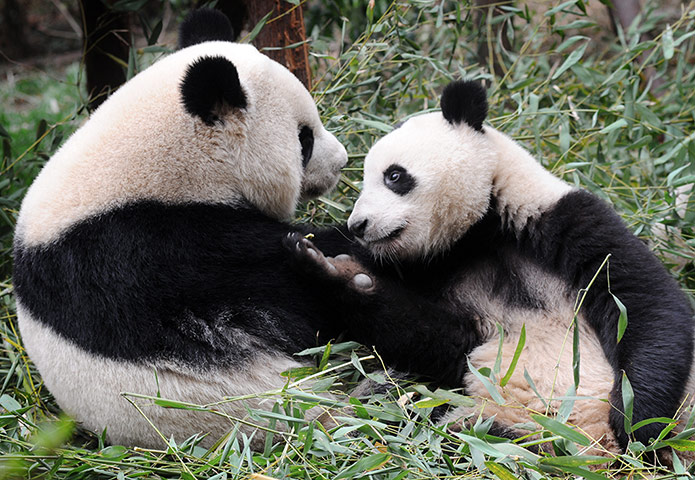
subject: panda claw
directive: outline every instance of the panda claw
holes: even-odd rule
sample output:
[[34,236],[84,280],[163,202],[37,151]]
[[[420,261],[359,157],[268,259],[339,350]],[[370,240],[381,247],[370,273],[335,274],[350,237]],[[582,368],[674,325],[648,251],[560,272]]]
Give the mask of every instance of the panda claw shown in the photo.
[[351,260],[351,259],[350,255],[346,254],[340,254],[335,257],[336,262],[337,261],[346,261]]

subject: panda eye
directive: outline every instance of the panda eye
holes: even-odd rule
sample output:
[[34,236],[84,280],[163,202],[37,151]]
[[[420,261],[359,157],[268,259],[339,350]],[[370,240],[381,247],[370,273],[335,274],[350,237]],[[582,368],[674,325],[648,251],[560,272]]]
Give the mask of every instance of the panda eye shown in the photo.
[[407,172],[405,168],[395,164],[388,167],[384,172],[384,185],[398,195],[405,195],[415,188],[417,182],[414,177]]
[[311,128],[307,126],[303,126],[300,130],[299,135],[299,139],[301,147],[302,163],[303,167],[306,167],[311,157],[313,152],[314,138],[313,132]]
[[399,171],[395,170],[397,171],[392,171],[388,176],[388,182],[391,183],[396,183],[400,179],[401,175],[400,171]]

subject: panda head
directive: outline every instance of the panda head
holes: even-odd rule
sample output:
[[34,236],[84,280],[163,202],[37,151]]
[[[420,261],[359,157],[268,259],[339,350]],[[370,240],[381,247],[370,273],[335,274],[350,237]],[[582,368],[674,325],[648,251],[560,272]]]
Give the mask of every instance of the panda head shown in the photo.
[[445,251],[485,214],[489,206],[494,170],[497,156],[482,125],[487,113],[486,93],[482,86],[474,82],[458,81],[446,86],[441,99],[441,112],[420,115],[412,118],[377,142],[370,150],[365,160],[363,189],[348,222],[349,229],[376,257],[396,259],[419,259]]
[[[345,150],[335,137],[323,127],[311,95],[289,71],[247,45],[228,45],[241,53],[214,54],[211,41],[233,41],[234,34],[229,20],[217,10],[201,9],[191,12],[179,30],[179,47],[201,52],[199,44],[207,45],[202,54],[188,65],[180,84],[181,102],[186,112],[198,122],[200,130],[218,131],[238,140],[239,132],[246,132],[246,148],[239,163],[249,168],[255,163],[257,175],[244,176],[255,193],[276,194],[285,191],[294,200],[265,210],[279,218],[291,216],[298,200],[305,200],[323,194],[335,186],[348,157]],[[297,173],[302,178],[298,191],[296,182]],[[259,178],[262,183],[254,185],[254,177]]]
[[234,43],[228,20],[219,11],[197,10],[181,26],[179,50],[161,59],[123,85],[106,100],[46,164],[26,195],[18,222],[17,233],[27,245],[51,241],[72,225],[113,208],[140,200],[153,200],[168,203],[210,203],[238,206],[251,204],[272,218],[290,219],[299,200],[317,196],[334,187],[347,160],[345,148],[323,126],[311,95],[293,74],[249,45]]

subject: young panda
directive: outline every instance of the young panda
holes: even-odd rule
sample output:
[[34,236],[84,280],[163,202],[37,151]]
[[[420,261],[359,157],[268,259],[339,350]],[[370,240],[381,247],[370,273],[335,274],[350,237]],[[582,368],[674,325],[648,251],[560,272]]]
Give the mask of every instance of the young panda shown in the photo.
[[[577,314],[580,342],[580,381],[575,406],[569,421],[613,451],[626,447],[621,386],[623,371],[634,389],[633,424],[652,417],[674,417],[683,399],[693,357],[693,311],[674,279],[608,205],[590,193],[571,186],[546,171],[521,145],[484,123],[488,108],[484,88],[473,82],[453,82],[442,93],[441,112],[415,116],[376,143],[365,158],[363,189],[348,222],[349,229],[382,265],[371,268],[373,282],[364,294],[376,293],[384,281],[399,281],[406,290],[457,313],[460,324],[456,333],[436,324],[420,325],[418,319],[407,319],[405,348],[398,350],[399,335],[384,336],[379,330],[397,331],[397,327],[382,321],[352,333],[386,352],[386,360],[396,365],[438,346],[463,330],[467,347],[448,359],[460,367],[451,369],[445,382],[459,386],[467,356],[474,368],[494,367],[498,351],[498,323],[505,333],[501,372],[510,366],[523,324],[527,338],[519,362],[504,389],[507,405],[486,402],[483,415],[494,416],[501,430],[528,421],[527,410],[552,413],[560,402],[552,401],[547,408],[523,377],[526,369],[543,399],[563,397],[574,384],[571,327],[582,289],[589,288]],[[357,272],[370,273],[355,262],[328,258],[321,261],[339,269],[323,271],[334,278],[349,263],[349,279]],[[468,394],[483,398],[491,396],[470,371],[462,378]],[[628,326],[621,340],[617,341],[619,312],[611,292],[627,307]],[[664,424],[652,423],[634,431],[635,438],[644,442],[658,435]],[[439,327],[440,341],[415,346],[420,331]],[[472,413],[473,409],[455,411],[451,419]]]
[[[385,318],[402,312],[409,300],[392,291],[387,297],[363,299],[334,295],[329,286],[315,287],[295,271],[281,240],[290,231],[310,232],[287,223],[299,199],[319,195],[335,185],[348,156],[338,141],[323,127],[311,95],[290,72],[249,45],[234,44],[228,20],[214,11],[198,10],[181,26],[181,49],[144,70],[116,91],[45,165],[24,199],[16,227],[14,280],[19,326],[27,351],[60,406],[88,429],[103,431],[111,443],[158,447],[174,435],[178,441],[200,432],[209,433],[208,445],[232,429],[235,423],[222,415],[141,405],[144,417],[120,393],[127,392],[203,404],[231,396],[265,391],[283,386],[282,372],[302,364],[292,354],[330,339],[343,329],[340,323],[361,316]],[[312,232],[326,251],[349,251],[354,244],[344,230],[330,229]],[[247,406],[260,407],[261,401],[222,403],[217,408],[234,419],[247,416]]]

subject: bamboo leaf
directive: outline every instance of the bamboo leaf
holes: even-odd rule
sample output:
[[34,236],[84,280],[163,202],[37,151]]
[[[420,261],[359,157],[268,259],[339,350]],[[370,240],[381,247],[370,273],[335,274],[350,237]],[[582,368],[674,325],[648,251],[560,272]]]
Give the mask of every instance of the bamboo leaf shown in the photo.
[[533,392],[534,392],[538,399],[540,399],[546,409],[547,407],[548,409],[548,405],[545,399],[541,396],[536,387],[535,383],[525,368],[524,371],[524,377],[531,388]]
[[625,373],[623,371],[622,378],[622,394],[625,432],[629,435],[633,431],[632,424],[632,420],[634,397],[634,393],[630,383]]
[[695,30],[690,32],[689,32],[681,36],[675,41],[674,46],[677,47],[683,42],[689,38],[690,38],[695,35]]
[[575,64],[581,59],[588,44],[589,43],[585,43],[577,49],[571,52],[570,54],[560,67],[556,70],[551,79],[551,80],[555,80],[561,76],[564,72],[570,68]]
[[491,383],[489,379],[481,374],[478,369],[477,369],[470,363],[470,359],[467,359],[468,366],[469,370],[477,379],[481,381],[493,400],[497,403],[501,405],[505,404],[505,401],[495,386]]
[[329,359],[331,352],[331,344],[332,343],[328,342],[324,351],[323,355],[319,364],[318,370],[321,371],[325,369]]
[[575,5],[576,1],[577,0],[571,0],[564,2],[550,9],[544,13],[544,16],[547,17],[551,16],[566,9],[571,6]]
[[7,394],[3,394],[0,398],[0,404],[6,411],[10,412],[19,411],[22,407],[14,398]]
[[676,182],[675,180],[678,176],[679,174],[691,166],[687,164],[686,164],[669,173],[667,177],[666,182],[668,186],[674,186]]
[[151,46],[155,44],[158,40],[162,30],[163,26],[163,24],[162,19],[160,19],[155,26],[147,40],[148,46]]
[[427,398],[422,400],[415,402],[414,406],[417,408],[433,408],[445,404],[449,403],[449,399],[445,398]]
[[263,410],[254,410],[253,413],[259,417],[268,419],[273,420],[279,420],[290,423],[294,422],[305,423],[309,421],[303,418],[295,417],[276,412]]
[[628,124],[626,120],[624,119],[620,119],[605,127],[599,131],[599,134],[605,134],[617,129],[626,127]]
[[611,295],[618,308],[620,313],[619,316],[618,323],[617,342],[619,343],[623,337],[627,327],[628,323],[627,310],[625,306],[615,295],[611,293]]
[[[590,471],[580,467],[568,466],[561,466],[557,468],[577,476],[580,476],[588,480],[606,480],[607,477],[599,473]],[[606,461],[607,459],[603,460]]]
[[256,37],[259,33],[273,13],[272,9],[271,11],[266,14],[254,27],[245,39],[246,43],[251,43]]
[[385,133],[389,133],[393,130],[393,126],[387,124],[383,122],[375,120],[364,119],[362,118],[356,117],[351,120],[357,123],[381,131]]
[[546,429],[554,434],[578,444],[583,446],[587,446],[591,445],[591,441],[581,433],[568,426],[546,416],[535,414],[531,414],[531,416],[535,421]]
[[557,417],[561,423],[565,423],[568,419],[573,409],[576,398],[576,387],[573,383],[569,388],[558,410]]
[[674,423],[674,419],[666,417],[654,417],[656,418],[651,418],[643,420],[633,425],[632,428],[633,432],[642,427],[654,423],[659,423],[670,424]]
[[354,478],[360,476],[366,472],[377,468],[383,465],[389,461],[392,455],[388,453],[377,453],[361,459],[339,473],[335,478],[335,480]]
[[670,60],[674,55],[674,45],[673,32],[670,25],[667,26],[662,36],[662,47],[665,60]]
[[498,332],[499,339],[498,344],[498,349],[496,358],[494,366],[492,371],[496,377],[501,370],[502,355],[503,351],[504,337],[504,329],[500,323],[496,323],[496,325]]
[[36,140],[40,140],[44,135],[46,132],[48,128],[47,122],[46,120],[42,118],[39,122],[37,126],[36,135]]
[[520,356],[522,352],[525,345],[526,335],[525,328],[525,324],[522,326],[518,342],[512,359],[509,367],[506,373],[502,379],[501,378],[500,384],[503,388],[511,378],[513,374]]
[[540,464],[561,467],[577,467],[591,465],[595,465],[607,463],[610,459],[602,456],[580,455],[575,456],[563,456],[542,458],[539,462]]
[[158,398],[154,400],[154,404],[166,408],[181,409],[185,410],[198,411],[206,411],[199,406],[192,404],[184,402],[159,398]]
[[672,440],[669,439],[664,441],[665,444],[679,451],[695,451],[695,441],[686,439]]
[[577,42],[581,40],[589,40],[589,38],[585,36],[581,35],[576,35],[568,38],[559,45],[556,50],[557,53],[560,53],[567,48],[571,46]]
[[577,322],[577,317],[575,316],[573,323],[573,376],[574,386],[576,390],[579,386],[580,378],[580,374],[581,358],[580,353],[579,332],[579,328]]
[[484,462],[485,466],[501,480],[518,480],[516,475],[515,475],[504,466],[494,462],[490,461]]

